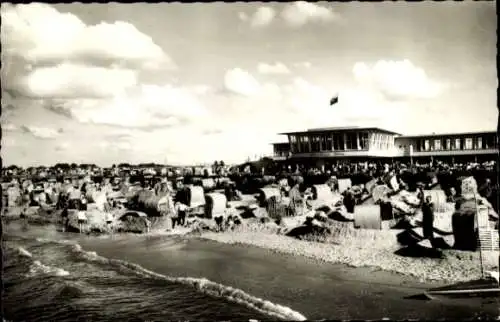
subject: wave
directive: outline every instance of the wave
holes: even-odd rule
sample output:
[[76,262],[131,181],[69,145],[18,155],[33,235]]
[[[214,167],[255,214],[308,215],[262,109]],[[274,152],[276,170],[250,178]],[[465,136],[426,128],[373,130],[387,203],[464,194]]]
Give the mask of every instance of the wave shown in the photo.
[[251,295],[239,289],[217,283],[204,278],[182,277],[171,277],[151,271],[137,264],[117,259],[110,259],[99,255],[95,252],[91,251],[85,251],[79,244],[74,241],[66,240],[52,240],[38,238],[38,242],[51,242],[59,244],[67,245],[76,256],[86,261],[97,263],[105,266],[110,265],[122,272],[129,273],[145,278],[158,280],[190,286],[207,295],[225,299],[252,309],[268,316],[284,320],[303,321],[308,319],[300,313],[288,307],[271,302]]
[[204,278],[178,277],[179,278],[170,277],[151,271],[137,264],[131,263],[126,261],[106,258],[99,255],[95,252],[87,251],[83,250],[79,243],[72,246],[74,252],[81,255],[84,259],[100,263],[106,265],[110,264],[119,269],[129,271],[146,278],[157,279],[175,283],[179,283],[193,287],[206,294],[218,297],[222,297],[228,300],[245,306],[267,315],[287,320],[302,321],[306,320],[306,317],[288,307],[273,303],[269,301],[248,294],[241,290],[214,282]]
[[46,265],[37,260],[35,260],[32,264],[29,269],[29,271],[26,277],[33,277],[37,275],[42,275],[61,276],[67,276],[71,274],[67,271],[63,269],[56,267]]
[[20,255],[30,258],[34,257],[33,256],[31,253],[24,248],[22,247],[20,247],[17,249]]

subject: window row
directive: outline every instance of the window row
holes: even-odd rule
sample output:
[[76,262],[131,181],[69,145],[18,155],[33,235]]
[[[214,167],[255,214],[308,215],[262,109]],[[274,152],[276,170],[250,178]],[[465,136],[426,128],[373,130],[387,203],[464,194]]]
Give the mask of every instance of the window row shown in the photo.
[[416,150],[421,152],[424,151],[449,150],[462,150],[485,149],[491,149],[495,148],[495,138],[492,136],[487,136],[485,137],[479,137],[457,138],[435,139],[426,139],[418,140],[417,143]]
[[343,134],[334,134],[312,135],[304,136],[306,135],[290,135],[289,139],[292,152],[309,152],[332,151],[361,150],[367,150],[369,147],[369,133],[347,133]]

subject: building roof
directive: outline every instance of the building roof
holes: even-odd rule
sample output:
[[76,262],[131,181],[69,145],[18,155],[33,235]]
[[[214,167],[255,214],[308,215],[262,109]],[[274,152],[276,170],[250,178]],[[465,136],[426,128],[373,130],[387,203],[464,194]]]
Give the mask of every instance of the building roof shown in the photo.
[[498,132],[494,131],[490,131],[492,130],[488,131],[481,131],[467,132],[447,133],[432,133],[428,134],[408,135],[403,135],[402,138],[411,138],[428,137],[432,137],[453,136],[471,135],[486,134],[495,134]]
[[289,132],[285,133],[281,133],[279,134],[286,135],[292,134],[309,133],[329,132],[338,131],[344,131],[348,132],[351,131],[376,131],[389,134],[393,134],[400,135],[399,133],[380,128],[376,127],[363,127],[351,126],[349,127],[333,127],[319,128],[309,129],[305,131]]
[[275,143],[271,143],[271,145],[287,145],[290,143],[288,142],[273,142]]

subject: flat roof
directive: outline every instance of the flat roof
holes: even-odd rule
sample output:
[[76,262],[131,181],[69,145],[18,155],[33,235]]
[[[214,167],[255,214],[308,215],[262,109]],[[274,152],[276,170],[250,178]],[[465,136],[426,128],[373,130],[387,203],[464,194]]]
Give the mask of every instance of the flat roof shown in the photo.
[[376,127],[363,127],[351,126],[349,127],[333,127],[319,128],[309,129],[305,131],[290,132],[284,133],[279,133],[282,135],[296,134],[311,133],[325,132],[342,131],[376,131],[389,134],[402,135],[399,133],[380,128]]
[[282,145],[280,144],[286,145],[284,144],[288,145],[290,143],[288,142],[275,142],[270,144],[275,145]]
[[480,131],[468,132],[448,133],[432,133],[428,134],[408,135],[404,135],[400,137],[402,138],[412,138],[427,137],[431,137],[452,136],[472,135],[485,134],[495,134],[498,132],[494,131],[490,131]]

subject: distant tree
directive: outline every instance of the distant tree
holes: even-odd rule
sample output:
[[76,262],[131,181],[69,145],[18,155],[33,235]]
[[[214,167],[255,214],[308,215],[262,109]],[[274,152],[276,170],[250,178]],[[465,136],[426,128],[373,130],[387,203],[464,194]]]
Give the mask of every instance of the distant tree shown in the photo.
[[225,165],[224,161],[220,161],[219,164],[220,167],[224,167]]
[[68,170],[70,169],[70,165],[67,163],[57,163],[55,166],[55,168],[58,168],[64,170]]
[[79,166],[75,163],[71,163],[70,167],[72,168],[70,169],[75,169]]

